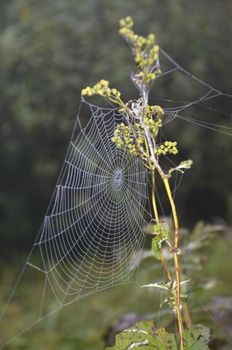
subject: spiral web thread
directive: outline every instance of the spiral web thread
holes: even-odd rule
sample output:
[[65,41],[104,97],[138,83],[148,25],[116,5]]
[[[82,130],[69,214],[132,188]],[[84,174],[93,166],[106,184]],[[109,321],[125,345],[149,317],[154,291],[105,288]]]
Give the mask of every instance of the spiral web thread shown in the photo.
[[[100,108],[82,100],[80,110],[64,162],[53,196],[46,215],[33,247],[13,289],[2,313],[3,316],[27,268],[36,270],[45,277],[39,315],[33,323],[23,329],[0,348],[2,349],[16,337],[26,332],[43,319],[64,306],[98,291],[117,285],[138,280],[131,266],[133,256],[134,267],[137,267],[145,239],[144,227],[152,220],[152,213],[149,202],[149,175],[138,159],[129,156],[115,146],[111,139],[117,124],[125,121],[125,116],[115,108]],[[166,103],[164,124],[168,124],[177,118],[223,134],[228,136],[232,136],[232,130],[230,126],[201,121],[197,118],[183,114],[187,110],[191,110],[192,106],[202,107],[227,118],[232,116],[229,112],[216,110],[209,103],[219,97],[228,98],[232,96],[218,90],[191,74],[182,67],[163,50],[161,50],[161,60],[165,61],[166,69],[159,79],[180,72],[192,85],[193,81],[199,85],[200,96],[196,99],[191,101],[177,101],[173,99],[160,99],[162,106]],[[46,295],[48,288],[57,302],[57,307],[52,311],[44,311]],[[86,126],[82,126],[80,119],[83,107],[88,110],[89,120]],[[178,177],[174,180],[173,191],[174,195],[179,186],[182,176],[178,182]],[[39,263],[32,258],[39,253],[41,259]],[[167,157],[167,161],[174,165],[173,161]],[[165,214],[160,202],[161,214]]]

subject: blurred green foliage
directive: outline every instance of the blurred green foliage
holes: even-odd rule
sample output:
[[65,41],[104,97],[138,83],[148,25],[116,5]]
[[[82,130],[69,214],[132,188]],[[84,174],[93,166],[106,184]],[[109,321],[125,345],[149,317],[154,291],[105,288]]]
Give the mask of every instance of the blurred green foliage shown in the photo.
[[[172,313],[165,307],[159,310],[160,302],[166,296],[153,289],[141,288],[136,284],[122,285],[94,294],[65,307],[39,322],[35,327],[30,328],[33,321],[39,315],[36,305],[41,306],[41,292],[43,288],[44,278],[34,270],[30,270],[30,274],[20,283],[15,295],[8,306],[0,330],[0,345],[4,344],[8,339],[13,340],[6,349],[11,350],[28,350],[32,349],[45,350],[103,350],[106,339],[111,342],[113,335],[111,327],[117,325],[122,316],[129,313],[133,313],[139,322],[141,318],[154,319],[156,327],[166,327],[171,332],[175,326]],[[231,320],[232,309],[231,286],[231,273],[229,268],[225,270],[225,266],[232,266],[232,242],[228,232],[219,230],[207,244],[202,244],[197,248],[198,252],[192,260],[191,277],[193,288],[189,296],[189,301],[193,323],[201,323],[211,328],[211,338],[217,343],[216,339],[223,339],[224,347],[211,346],[210,349],[228,350],[232,348],[226,335],[231,338],[232,325]],[[4,306],[15,280],[19,267],[19,260],[15,259],[11,264],[1,265],[0,282],[1,286],[0,299],[0,309]],[[143,281],[158,280],[163,277],[162,269],[155,269],[156,262],[153,257],[142,263],[139,273]],[[56,308],[55,300],[46,298],[46,308],[49,312]],[[195,235],[205,235],[204,230],[209,233],[208,228],[199,224],[195,229]],[[14,339],[11,339],[20,331],[25,330],[28,325],[29,330]],[[189,262],[185,261],[183,266],[189,270]],[[216,295],[221,297],[221,301],[217,301]],[[193,252],[196,248],[192,244]],[[188,255],[194,257],[190,251]],[[186,253],[185,259],[189,259]],[[203,264],[199,263],[199,257]]]
[[[80,99],[80,89],[103,78],[109,79],[115,87],[123,91],[127,99],[134,98],[136,91],[128,79],[133,67],[129,51],[117,33],[118,19],[130,15],[134,18],[137,31],[145,35],[150,32],[156,33],[158,43],[174,57],[179,63],[198,76],[220,90],[229,92],[231,85],[230,73],[231,57],[231,22],[232,2],[228,0],[215,1],[155,0],[118,1],[100,0],[59,0],[55,1],[15,0],[10,1],[2,0],[0,4],[0,101],[0,154],[1,170],[0,215],[1,248],[8,256],[11,249],[23,250],[32,244],[38,227],[43,217],[64,157],[66,148],[70,137]],[[211,220],[216,214],[230,221],[232,203],[230,192],[232,167],[230,159],[232,139],[205,129],[194,127],[179,120],[172,124],[169,133],[174,133],[184,151],[181,155],[182,160],[189,157],[194,160],[195,166],[184,181],[178,202],[182,215],[181,220],[190,223],[200,218]],[[187,95],[191,99],[196,98],[198,89],[195,84],[185,85],[185,81],[178,77],[165,80],[159,91],[154,86],[154,100],[157,93],[166,98],[182,99],[183,90],[187,90]],[[226,124],[231,123],[231,118],[223,116],[223,120],[204,110],[197,110],[201,118]],[[220,100],[213,107],[231,111],[231,100]]]

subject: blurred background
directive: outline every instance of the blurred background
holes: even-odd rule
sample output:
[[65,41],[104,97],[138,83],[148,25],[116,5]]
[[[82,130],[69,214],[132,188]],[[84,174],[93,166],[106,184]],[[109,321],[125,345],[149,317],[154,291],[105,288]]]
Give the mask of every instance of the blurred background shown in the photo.
[[[231,93],[231,62],[232,44],[230,35],[232,28],[230,17],[232,10],[231,0],[216,2],[195,0],[194,2],[181,0],[165,1],[138,0],[134,1],[109,1],[105,0],[69,1],[60,0],[47,2],[43,1],[16,0],[9,1],[1,0],[0,5],[0,72],[1,76],[0,103],[0,160],[1,164],[0,217],[1,251],[8,256],[15,250],[20,251],[29,249],[45,213],[62,163],[74,124],[80,100],[80,89],[105,77],[124,93],[126,100],[137,96],[137,92],[131,83],[129,77],[134,67],[129,49],[118,34],[118,20],[129,13],[135,20],[135,30],[145,35],[151,32],[156,33],[157,41],[168,53],[189,71],[223,92]],[[212,222],[218,216],[231,223],[232,200],[231,195],[231,177],[232,169],[231,154],[232,138],[200,127],[196,128],[190,124],[178,121],[177,125],[172,122],[172,136],[179,141],[181,159],[190,158],[194,159],[194,167],[184,180],[179,190],[178,199],[183,224],[191,225],[200,219]],[[169,81],[168,76],[162,87],[165,98],[172,98],[175,91],[175,99],[183,100],[183,91],[180,86],[181,81]],[[231,117],[204,110],[198,110],[198,118],[231,126]],[[199,86],[190,81],[187,87],[189,96],[193,99],[198,97],[197,90]],[[231,99],[221,100],[214,107],[228,112],[231,105]],[[159,89],[154,85],[155,92]]]
[[[118,20],[128,15],[133,16],[135,23],[135,31],[145,35],[151,32],[156,34],[158,44],[186,69],[219,90],[231,94],[231,65],[232,43],[231,38],[232,26],[231,22],[232,4],[230,0],[211,1],[207,0],[188,1],[184,0],[119,0],[115,1],[103,0],[58,0],[54,1],[16,0],[0,0],[0,7],[0,211],[1,263],[9,261],[9,269],[19,268],[19,263],[32,245],[53,191],[66,151],[78,110],[81,88],[90,85],[103,78],[111,81],[112,85],[123,92],[126,100],[137,97],[137,93],[130,81],[129,77],[134,67],[130,51],[118,34]],[[192,228],[199,219],[211,223],[232,224],[231,162],[232,138],[223,134],[177,120],[166,133],[179,141],[180,159],[194,159],[194,167],[185,177],[178,191],[177,202],[181,216],[181,224]],[[164,98],[184,99],[183,94],[190,100],[199,98],[198,87],[190,78],[188,86],[178,77],[171,80],[167,78],[157,93],[158,86],[154,86],[153,98],[160,94]],[[207,109],[197,110],[197,116],[202,120],[232,127],[230,112],[232,105],[232,98],[222,98],[214,101],[213,109],[223,110],[226,114]],[[2,278],[2,285],[13,280],[6,271]],[[93,349],[98,348],[85,345],[82,349]]]

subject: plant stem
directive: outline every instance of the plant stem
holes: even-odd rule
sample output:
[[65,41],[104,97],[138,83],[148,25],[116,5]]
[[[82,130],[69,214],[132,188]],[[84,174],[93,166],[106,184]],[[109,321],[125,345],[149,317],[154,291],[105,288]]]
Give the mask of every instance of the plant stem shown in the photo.
[[152,205],[154,213],[154,217],[156,221],[156,223],[159,223],[159,218],[157,206],[156,202],[155,193],[155,171],[156,170],[152,171]]
[[[153,170],[152,173],[152,204],[154,215],[155,220],[158,225],[159,223],[159,217],[158,212],[155,195],[155,170]],[[172,278],[170,274],[167,262],[163,254],[162,248],[161,250],[161,261],[165,271],[170,282],[171,280],[172,282]]]
[[180,350],[184,350],[184,336],[183,323],[181,309],[180,296],[181,292],[180,277],[180,272],[179,249],[179,226],[177,213],[176,208],[171,191],[169,182],[167,177],[164,177],[163,180],[164,184],[169,200],[171,206],[174,223],[175,233],[174,239],[173,256],[175,268],[176,280],[176,285],[177,283],[175,294],[175,307],[177,318],[179,331],[180,343]]
[[[154,167],[152,171],[153,182],[155,179],[154,175],[155,173],[155,169],[157,169],[164,183],[165,187],[169,200],[171,206],[175,230],[173,256],[175,269],[176,279],[175,302],[175,309],[178,323],[180,343],[180,350],[184,350],[184,332],[180,300],[181,287],[180,284],[180,264],[178,255],[179,245],[179,226],[177,213],[175,204],[172,195],[168,179],[165,175],[162,169],[156,159],[154,151],[154,146],[151,139],[150,135],[144,122],[142,117],[140,118],[140,122],[143,128],[145,134],[146,140],[146,147],[148,147],[150,154],[150,159]],[[145,113],[148,101],[148,88],[145,83],[141,93],[143,100],[143,110],[145,115]],[[156,220],[158,217],[158,213],[155,198],[155,188],[152,188],[152,200],[154,204],[153,207]],[[163,256],[161,251],[161,258],[166,272],[170,280],[172,281],[168,268],[166,261]],[[153,184],[155,185],[155,181]]]

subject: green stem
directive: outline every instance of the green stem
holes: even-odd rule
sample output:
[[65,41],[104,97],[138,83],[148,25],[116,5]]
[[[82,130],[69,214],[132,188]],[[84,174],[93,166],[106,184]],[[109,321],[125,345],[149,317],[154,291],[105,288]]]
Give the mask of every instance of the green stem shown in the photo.
[[[152,171],[152,204],[154,215],[155,220],[158,225],[159,223],[159,219],[158,210],[156,202],[155,193],[155,171],[156,170]],[[170,282],[172,279],[169,269],[168,264],[163,254],[162,248],[161,251],[161,261],[165,271]]]
[[156,170],[152,171],[152,205],[154,213],[154,217],[157,223],[159,223],[159,218],[157,206],[156,202],[155,193],[155,171]]
[[174,224],[175,232],[174,240],[173,255],[175,269],[176,279],[176,285],[177,283],[175,294],[175,309],[177,317],[179,331],[180,343],[180,350],[184,350],[184,332],[182,315],[181,310],[180,296],[181,292],[181,286],[180,284],[181,280],[180,276],[180,272],[179,249],[179,225],[177,213],[175,204],[172,195],[169,182],[167,177],[166,176],[163,180],[164,184],[169,200],[171,206]]

